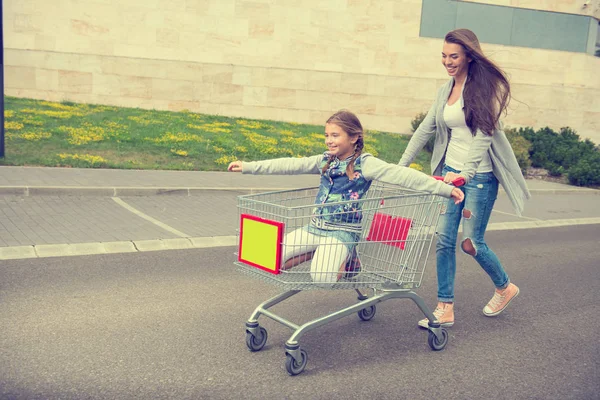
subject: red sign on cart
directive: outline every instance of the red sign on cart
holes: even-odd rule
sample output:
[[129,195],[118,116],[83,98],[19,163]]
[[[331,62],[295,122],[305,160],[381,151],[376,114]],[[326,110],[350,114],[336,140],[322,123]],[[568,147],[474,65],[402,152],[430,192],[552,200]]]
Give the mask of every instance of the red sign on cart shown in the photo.
[[241,214],[240,219],[240,236],[238,258],[240,262],[253,266],[274,274],[279,274],[282,254],[282,244],[284,224],[280,222],[266,219],[246,214]]
[[382,242],[388,245],[397,247],[403,250],[405,247],[409,231],[412,225],[412,220],[407,218],[399,217],[394,217],[390,215],[382,213],[375,213],[369,233],[366,239],[369,241],[373,241]]

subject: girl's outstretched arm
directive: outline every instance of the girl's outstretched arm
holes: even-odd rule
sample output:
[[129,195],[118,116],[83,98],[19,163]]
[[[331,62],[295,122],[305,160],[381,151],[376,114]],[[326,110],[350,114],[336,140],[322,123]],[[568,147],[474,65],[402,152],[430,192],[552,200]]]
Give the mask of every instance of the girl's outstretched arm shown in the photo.
[[454,199],[455,204],[458,204],[464,200],[464,192],[457,187],[454,187],[451,194],[452,199]]
[[233,172],[242,172],[242,162],[240,161],[234,161],[230,163],[228,167],[228,171]]
[[320,173],[319,165],[323,159],[324,155],[316,155],[316,156],[297,158],[282,158],[258,161],[250,162],[235,161],[229,164],[228,171],[237,172],[241,172],[244,174],[269,175],[270,174],[283,175],[306,174],[316,174]]
[[434,194],[454,199],[458,203],[464,199],[464,195],[460,189],[451,186],[441,181],[438,181],[423,173],[406,167],[391,164],[370,155],[363,155],[362,163],[363,169],[363,174],[366,179],[373,180],[375,179],[384,182],[399,185],[411,189],[428,192]]

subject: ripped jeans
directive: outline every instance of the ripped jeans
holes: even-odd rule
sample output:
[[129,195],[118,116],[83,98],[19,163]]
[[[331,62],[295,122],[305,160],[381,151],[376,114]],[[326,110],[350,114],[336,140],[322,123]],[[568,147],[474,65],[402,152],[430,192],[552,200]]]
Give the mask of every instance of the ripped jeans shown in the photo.
[[[461,242],[461,249],[472,256],[489,276],[497,288],[505,288],[509,282],[509,278],[496,255],[486,244],[484,236],[491,213],[497,196],[499,183],[493,173],[477,173],[468,184],[460,188],[465,194],[465,200],[457,206],[451,198],[443,208],[438,222],[437,231],[438,235],[436,248],[438,291],[438,302],[454,302],[454,287],[456,268],[456,247],[459,225],[462,218],[463,226],[463,238]],[[445,165],[442,174],[444,175],[448,172],[461,172]]]

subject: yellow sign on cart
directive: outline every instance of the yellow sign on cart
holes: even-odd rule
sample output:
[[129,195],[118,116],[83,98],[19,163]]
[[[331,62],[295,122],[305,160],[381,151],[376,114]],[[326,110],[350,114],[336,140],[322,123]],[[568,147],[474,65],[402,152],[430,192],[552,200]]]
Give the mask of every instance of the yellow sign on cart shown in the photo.
[[239,254],[238,259],[242,262],[274,274],[279,274],[282,252],[281,247],[284,224],[280,222],[261,218],[247,214],[242,214],[240,218],[240,231]]

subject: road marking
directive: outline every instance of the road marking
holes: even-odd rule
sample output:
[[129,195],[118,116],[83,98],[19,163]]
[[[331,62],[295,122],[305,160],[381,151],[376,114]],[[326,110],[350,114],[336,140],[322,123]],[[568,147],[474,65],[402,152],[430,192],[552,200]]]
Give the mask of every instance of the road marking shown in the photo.
[[543,221],[540,219],[530,217],[520,216],[519,216],[515,214],[504,212],[496,210],[491,211],[494,212],[506,215],[513,216],[520,218],[532,220],[537,221]]
[[572,226],[596,224],[600,224],[600,217],[595,217],[593,218],[561,219],[553,220],[523,221],[500,223],[495,223],[489,224],[486,230],[489,231],[508,230],[527,229],[546,228],[557,227]]
[[169,226],[158,220],[142,212],[131,206],[118,197],[111,197],[115,202],[131,212],[144,219],[172,233],[180,237],[186,238],[190,236]]

